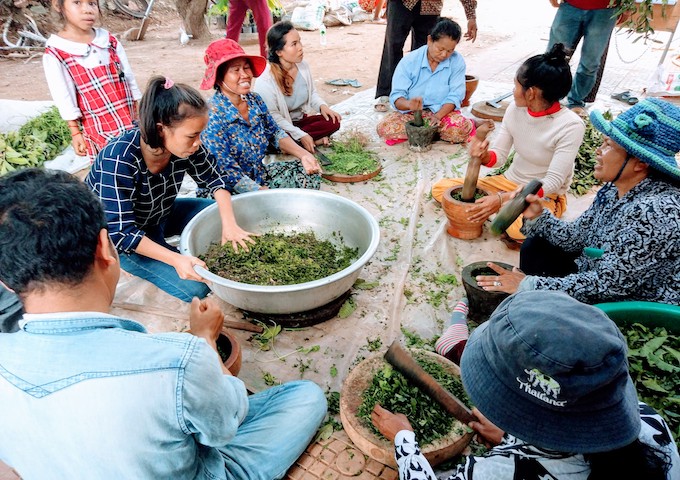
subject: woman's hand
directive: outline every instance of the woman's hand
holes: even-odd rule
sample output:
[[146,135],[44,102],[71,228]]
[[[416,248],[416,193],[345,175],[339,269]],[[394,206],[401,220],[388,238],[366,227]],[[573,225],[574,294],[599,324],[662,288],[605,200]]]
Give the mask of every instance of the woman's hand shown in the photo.
[[422,97],[415,97],[407,101],[410,111],[422,110],[423,106],[423,101]]
[[79,133],[72,137],[72,145],[76,154],[80,156],[83,156],[87,154],[87,149],[85,140],[82,133]]
[[250,237],[258,235],[244,230],[237,225],[229,229],[223,229],[221,241],[223,245],[229,242],[236,253],[240,245],[245,251],[249,251],[248,243],[254,244],[255,240]]
[[523,213],[523,218],[527,220],[531,220],[541,215],[544,209],[541,197],[535,194],[531,194],[526,196],[526,200],[529,204]]
[[480,140],[476,135],[469,138],[468,151],[470,157],[474,157],[479,158],[484,160],[489,158],[489,143],[488,139]]
[[487,266],[499,274],[496,276],[488,276],[480,275],[476,277],[477,285],[481,287],[486,291],[499,291],[511,294],[515,293],[519,286],[520,282],[527,276],[516,267],[510,270],[504,268],[491,262],[487,262]]
[[473,43],[475,42],[477,35],[477,24],[476,19],[469,19],[467,22],[467,30],[464,36],[464,37],[467,41],[471,41]]
[[321,167],[317,159],[311,154],[307,153],[307,154],[301,156],[300,159],[305,170],[307,174],[313,174],[321,172]]
[[180,279],[200,281],[206,283],[202,277],[196,273],[193,267],[196,265],[206,268],[206,263],[196,257],[176,253],[171,264],[175,269]]
[[313,138],[309,135],[306,135],[301,138],[300,137],[300,142],[303,148],[309,152],[314,154],[315,148],[315,142]]
[[468,215],[467,220],[473,222],[484,222],[493,214],[499,211],[501,206],[501,201],[498,195],[487,195],[477,200],[466,209]]
[[325,105],[321,105],[320,109],[320,113],[326,121],[330,120],[334,123],[339,123],[342,118],[340,114],[334,111],[324,104]]
[[393,441],[396,435],[399,431],[406,430],[413,431],[413,429],[405,415],[400,413],[396,414],[389,411],[376,404],[371,414],[371,418],[374,425],[389,441]]
[[505,432],[487,419],[477,408],[473,408],[471,413],[479,420],[470,422],[468,426],[472,428],[478,435],[486,446],[490,448],[501,443]]

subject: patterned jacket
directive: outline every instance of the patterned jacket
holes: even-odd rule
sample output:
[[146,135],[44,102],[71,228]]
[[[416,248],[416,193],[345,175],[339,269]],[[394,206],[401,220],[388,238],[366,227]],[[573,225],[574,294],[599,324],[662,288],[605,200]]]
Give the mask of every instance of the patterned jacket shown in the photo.
[[[526,480],[586,480],[591,472],[583,455],[556,452],[539,448],[506,434],[500,444],[481,456],[467,456],[463,465],[459,465],[447,480],[521,479]],[[670,462],[667,480],[677,479],[680,475],[680,457],[667,424],[652,408],[643,403],[639,403],[642,429],[639,436],[640,441],[661,450],[668,455]],[[395,455],[401,480],[433,480],[437,478],[427,460],[422,454],[413,432],[404,430],[398,433],[395,439]]]
[[576,259],[577,273],[562,277],[549,277],[527,276],[521,282],[519,290],[560,290],[585,303],[593,303],[631,300],[657,302],[680,305],[680,206],[680,188],[657,178],[646,178],[619,199],[616,187],[612,184],[605,185],[597,194],[592,205],[578,218],[571,222],[559,220],[545,211],[538,217],[532,220],[525,220],[522,231],[526,236],[539,236],[569,252],[582,252],[585,247],[591,247],[605,251],[600,258],[591,258],[583,253]]
[[232,193],[241,193],[256,190],[268,183],[268,174],[263,161],[269,144],[277,148],[280,140],[288,135],[275,122],[261,97],[255,93],[249,93],[244,96],[249,112],[249,122],[245,121],[227,96],[217,91],[211,100],[208,126],[200,136],[204,145],[216,159],[217,165],[227,182],[228,190]]

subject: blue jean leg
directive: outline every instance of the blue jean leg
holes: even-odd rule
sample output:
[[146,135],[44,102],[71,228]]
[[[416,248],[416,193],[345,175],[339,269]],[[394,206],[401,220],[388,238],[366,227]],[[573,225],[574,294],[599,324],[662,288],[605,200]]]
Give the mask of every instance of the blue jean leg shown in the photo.
[[308,381],[293,381],[260,392],[249,397],[249,413],[240,426],[234,439],[227,446],[219,448],[224,458],[228,479],[241,480],[268,480],[282,478],[290,467],[310,443],[324,418],[327,410],[327,404],[323,392],[315,383]]
[[[205,283],[191,280],[180,279],[174,267],[142,255],[134,253],[120,253],[121,266],[126,272],[144,279],[152,283],[162,290],[186,302],[190,302],[194,296],[202,299],[210,292],[210,288]],[[214,200],[198,198],[183,198],[175,200],[172,211],[164,224],[146,230],[146,237],[167,248],[177,252],[177,249],[167,244],[164,237],[180,234],[188,222],[200,211],[213,204]]]
[[613,9],[582,10],[563,2],[559,7],[551,27],[549,44],[562,43],[568,48],[575,49],[579,41],[583,39],[580,59],[567,100],[569,107],[585,106],[584,100],[593,88],[597,78],[597,74],[601,59],[616,22],[616,18],[612,17]]

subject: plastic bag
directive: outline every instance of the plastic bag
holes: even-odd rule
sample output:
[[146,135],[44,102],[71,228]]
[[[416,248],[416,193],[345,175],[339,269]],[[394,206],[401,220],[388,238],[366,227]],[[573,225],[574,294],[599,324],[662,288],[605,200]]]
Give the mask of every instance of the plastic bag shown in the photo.
[[352,12],[344,6],[341,6],[336,9],[332,10],[325,14],[323,22],[327,27],[342,25],[351,25],[352,21]]
[[291,21],[296,29],[312,31],[319,29],[323,22],[325,13],[325,6],[319,3],[314,2],[304,7],[296,7],[293,11],[291,18]]

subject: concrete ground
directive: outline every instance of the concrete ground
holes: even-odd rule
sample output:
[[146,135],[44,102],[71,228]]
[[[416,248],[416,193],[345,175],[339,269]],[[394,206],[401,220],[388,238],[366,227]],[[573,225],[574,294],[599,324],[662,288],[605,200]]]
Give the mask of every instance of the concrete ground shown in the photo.
[[[314,327],[280,333],[273,351],[263,352],[256,348],[246,332],[236,331],[244,350],[241,378],[254,390],[264,388],[265,373],[281,381],[303,377],[315,381],[330,391],[340,391],[343,380],[351,368],[374,350],[384,351],[391,341],[402,336],[401,327],[427,338],[440,334],[443,323],[463,290],[459,282],[461,266],[479,260],[496,260],[518,265],[518,253],[509,250],[486,230],[481,239],[466,241],[451,238],[445,231],[446,220],[440,207],[428,195],[431,183],[441,177],[464,174],[466,154],[462,147],[439,142],[428,154],[414,154],[404,145],[388,147],[378,141],[374,134],[375,124],[381,116],[373,111],[373,90],[366,90],[334,107],[345,117],[343,130],[358,128],[373,136],[372,146],[380,155],[383,165],[382,179],[355,184],[324,184],[321,189],[348,197],[367,208],[380,223],[382,244],[360,277],[379,284],[374,290],[353,292],[357,310],[346,319],[334,318]],[[458,49],[465,55],[469,73],[480,77],[480,85],[471,102],[486,100],[510,90],[516,69],[527,57],[544,51],[554,10],[547,0],[530,0],[526,2],[481,2],[478,8],[479,38],[474,44],[462,43]],[[617,113],[627,106],[609,97],[613,93],[628,89],[641,97],[671,35],[659,32],[656,36],[660,43],[635,42],[622,33],[612,39],[605,73],[595,107]],[[152,331],[175,331],[186,329],[186,306],[139,280],[124,276],[119,287],[114,313],[141,321]],[[575,216],[589,205],[592,195],[569,199],[569,216]],[[148,315],[128,309],[124,305],[147,306],[157,311],[162,308],[176,313],[176,319],[163,315]],[[443,284],[435,280],[437,273],[453,273],[458,282]],[[242,320],[241,312],[222,301],[227,317]],[[13,480],[17,478],[6,466],[0,465],[0,480]],[[320,344],[318,353],[299,354],[296,349]],[[679,54],[676,40],[671,45],[666,64]],[[447,0],[444,13],[460,9],[459,4]]]

